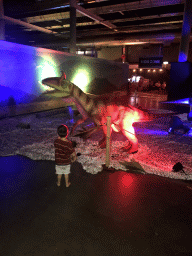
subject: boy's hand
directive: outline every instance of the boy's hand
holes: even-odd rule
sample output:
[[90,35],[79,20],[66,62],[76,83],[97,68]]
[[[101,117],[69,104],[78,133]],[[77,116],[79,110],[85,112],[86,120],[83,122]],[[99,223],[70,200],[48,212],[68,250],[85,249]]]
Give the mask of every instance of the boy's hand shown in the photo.
[[71,160],[72,162],[76,161],[77,157],[76,158],[76,153],[74,151],[71,155]]

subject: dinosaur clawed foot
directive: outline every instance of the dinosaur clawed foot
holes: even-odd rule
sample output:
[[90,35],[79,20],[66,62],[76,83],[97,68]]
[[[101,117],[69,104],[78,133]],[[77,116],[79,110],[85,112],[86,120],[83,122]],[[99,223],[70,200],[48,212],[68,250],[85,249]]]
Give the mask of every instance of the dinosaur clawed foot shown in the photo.
[[78,131],[79,132],[72,136],[79,137],[80,137],[84,139],[87,139],[94,133],[95,129],[96,128],[92,128],[88,130],[85,129]]
[[129,154],[134,154],[138,152],[138,146],[136,145],[134,145],[130,143],[128,145],[121,148],[121,149],[123,152],[127,152]]
[[[126,152],[129,154],[134,154],[138,152],[138,144],[133,144],[129,142],[129,143],[128,145],[121,148],[121,151]],[[104,137],[103,139],[99,141],[99,147],[102,148],[106,148],[106,138]]]

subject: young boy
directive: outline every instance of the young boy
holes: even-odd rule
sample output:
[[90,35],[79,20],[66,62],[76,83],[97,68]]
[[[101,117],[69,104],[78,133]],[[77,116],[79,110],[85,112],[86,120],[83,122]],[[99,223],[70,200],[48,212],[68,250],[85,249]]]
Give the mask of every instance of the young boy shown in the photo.
[[60,125],[57,130],[59,137],[54,141],[55,153],[55,164],[56,173],[58,177],[57,186],[60,186],[61,182],[62,174],[64,174],[66,187],[68,187],[72,184],[69,181],[70,166],[72,162],[74,162],[76,159],[76,154],[74,149],[72,145],[72,142],[67,139],[69,131],[67,126],[65,125]]

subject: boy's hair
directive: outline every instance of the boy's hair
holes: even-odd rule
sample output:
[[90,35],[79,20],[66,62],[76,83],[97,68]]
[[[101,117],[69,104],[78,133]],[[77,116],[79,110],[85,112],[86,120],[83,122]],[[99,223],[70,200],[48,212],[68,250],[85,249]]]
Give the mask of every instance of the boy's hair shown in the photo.
[[68,134],[68,127],[65,125],[60,125],[57,129],[57,131],[58,135],[62,138],[67,136]]

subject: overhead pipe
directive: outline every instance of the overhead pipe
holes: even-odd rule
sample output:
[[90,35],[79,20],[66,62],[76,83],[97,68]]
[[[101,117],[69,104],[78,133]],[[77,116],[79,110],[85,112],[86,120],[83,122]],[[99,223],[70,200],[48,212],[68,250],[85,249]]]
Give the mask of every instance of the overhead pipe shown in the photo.
[[109,42],[110,44],[120,41],[122,46],[123,45],[127,42],[135,40],[135,42],[139,44],[140,43],[145,41],[149,41],[153,40],[155,42],[160,44],[161,43],[167,41],[173,41],[176,39],[180,39],[180,33],[160,33],[158,34],[155,32],[151,33],[147,34],[149,35],[142,35],[142,38],[139,34],[137,35],[131,36],[133,35],[126,35],[126,36],[121,38],[114,35],[101,36],[88,38],[86,37],[83,38],[78,40],[77,45],[87,45],[92,43],[93,44],[106,43],[104,42],[108,43]]
[[113,29],[118,28],[115,25],[110,22],[106,21],[102,18],[97,15],[94,14],[78,5],[75,6],[77,7],[75,7],[77,11],[86,16],[98,22],[107,27],[111,29]]
[[31,29],[34,30],[40,31],[48,34],[59,34],[56,32],[52,31],[48,29],[43,28],[35,25],[33,25],[29,23],[27,23],[23,21],[19,20],[9,17],[8,17],[4,15],[3,14],[1,18],[6,21],[11,22],[11,23],[20,25]]
[[[87,47],[95,45],[103,44],[114,45],[114,44],[119,45],[125,45],[130,43],[131,42],[135,41],[135,44],[143,44],[150,43],[161,44],[165,42],[165,41],[174,42],[174,40],[180,40],[180,33],[168,33],[156,34],[155,31],[152,35],[152,33],[148,35],[142,35],[142,40],[140,36],[141,35],[133,36],[128,36],[122,40],[123,39],[115,40],[115,35],[93,38],[77,39],[76,45],[79,46],[87,46]],[[65,42],[54,43],[55,48],[56,47],[70,47],[70,42],[69,40],[65,40]],[[49,43],[45,44],[39,44],[36,46],[41,47],[46,47],[48,48],[53,46],[53,43]],[[164,39],[168,38],[167,39],[167,40]]]

